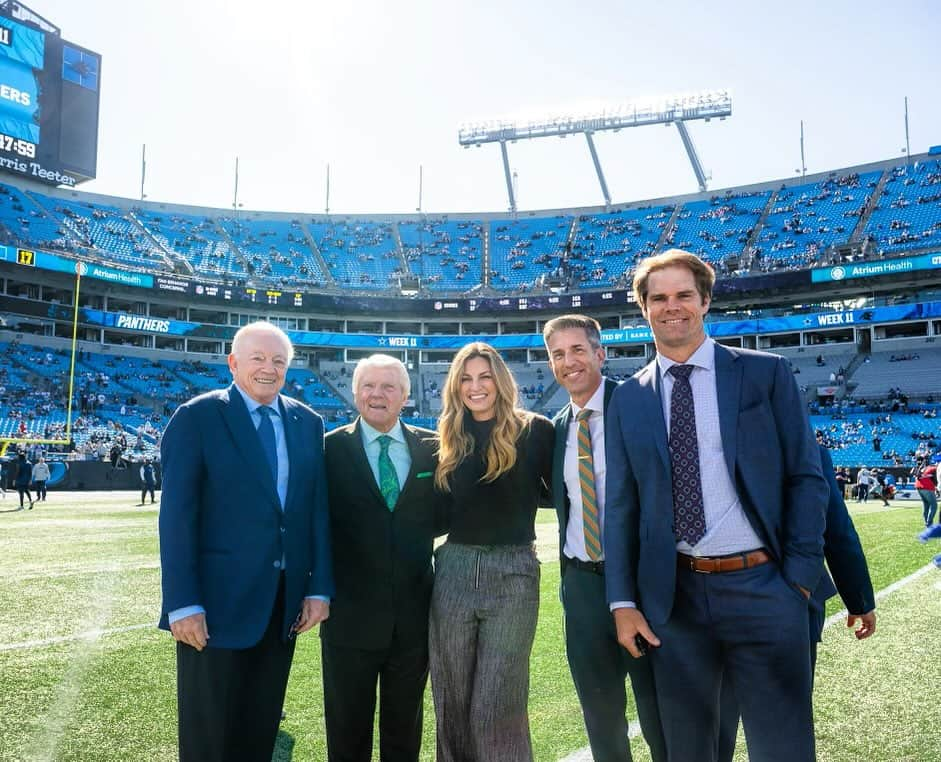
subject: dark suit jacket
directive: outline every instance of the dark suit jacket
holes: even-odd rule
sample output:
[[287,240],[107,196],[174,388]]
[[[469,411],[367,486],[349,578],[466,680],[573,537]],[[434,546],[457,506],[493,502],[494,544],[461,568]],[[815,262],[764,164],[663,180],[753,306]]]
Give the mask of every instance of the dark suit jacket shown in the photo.
[[[824,552],[829,574],[825,571],[818,586],[813,593],[813,597],[819,604],[821,610],[827,599],[839,593],[848,611],[852,614],[864,614],[875,609],[874,592],[867,564],[859,538],[842,496],[842,492],[835,479],[831,457],[827,449],[820,445],[819,450],[824,475],[829,485],[829,499],[826,516],[826,526],[824,534]],[[819,618],[819,626],[822,631],[823,619],[822,612]],[[818,629],[816,635],[818,639],[821,633]]]
[[283,511],[254,423],[238,390],[233,385],[226,389],[206,393],[178,407],[167,427],[161,442],[163,485],[159,522],[163,601],[159,627],[169,630],[167,613],[186,606],[199,605],[205,607],[211,647],[246,648],[259,642],[268,624],[278,590],[282,556],[285,561],[285,614],[281,632],[286,638],[306,595],[334,595],[323,451],[323,420],[304,404],[280,395],[279,402],[290,463],[290,479]]
[[[555,428],[555,440],[553,456],[552,487],[553,504],[558,515],[559,535],[560,570],[564,575],[564,556],[563,552],[565,541],[570,508],[570,504],[564,478],[564,460],[569,427],[572,417],[572,410],[571,403],[567,403],[552,420]],[[604,386],[604,411],[606,412],[612,395],[618,383],[606,378],[602,382]],[[607,428],[605,428],[605,436],[607,439]]]
[[330,520],[335,553],[336,594],[329,619],[321,625],[321,638],[336,645],[373,650],[389,648],[394,632],[399,642],[418,643],[427,641],[430,598],[433,580],[432,556],[434,537],[445,532],[444,499],[433,490],[438,436],[433,431],[401,424],[411,457],[410,473],[402,487],[394,511],[388,510],[367,459],[358,421],[330,432],[325,438]]
[[[823,533],[828,487],[821,471],[819,452],[796,384],[784,358],[764,353],[715,345],[715,368],[721,436],[727,470],[751,524],[789,582],[814,591],[823,570]],[[615,390],[610,403],[606,423],[606,461],[607,469],[604,541],[608,601],[634,601],[653,625],[668,620],[672,609],[676,569],[676,541],[672,527],[673,506],[668,437],[661,404],[661,382],[656,359]]]

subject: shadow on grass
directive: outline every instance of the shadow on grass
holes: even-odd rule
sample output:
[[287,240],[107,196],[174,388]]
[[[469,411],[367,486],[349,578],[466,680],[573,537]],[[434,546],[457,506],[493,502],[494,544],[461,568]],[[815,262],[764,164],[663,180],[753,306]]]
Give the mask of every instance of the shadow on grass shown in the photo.
[[25,509],[22,507],[12,507],[14,508],[0,510],[0,514],[11,513],[18,512]]
[[275,746],[272,757],[272,762],[289,762],[292,760],[295,743],[293,736],[282,730],[280,730],[277,737]]

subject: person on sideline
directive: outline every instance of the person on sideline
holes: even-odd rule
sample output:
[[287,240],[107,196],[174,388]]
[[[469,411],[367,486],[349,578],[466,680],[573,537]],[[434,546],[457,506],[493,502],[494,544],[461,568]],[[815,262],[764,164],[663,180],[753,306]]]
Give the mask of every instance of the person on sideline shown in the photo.
[[599,762],[628,762],[632,759],[628,737],[626,679],[629,675],[642,730],[654,762],[666,762],[666,752],[649,658],[633,659],[618,643],[614,622],[605,600],[605,562],[601,543],[605,509],[605,412],[617,383],[602,376],[604,352],[601,346],[600,325],[593,318],[581,315],[566,315],[548,321],[542,330],[550,367],[558,383],[568,391],[571,401],[554,417],[555,435],[552,494],[559,521],[559,538],[562,602],[564,607],[566,654],[581,706],[593,758]]
[[938,509],[937,492],[938,488],[937,463],[929,463],[918,470],[915,485],[923,505],[923,520],[926,527],[930,527],[934,519]]
[[329,601],[334,593],[323,450],[323,420],[305,405],[280,394],[294,350],[285,332],[266,322],[255,322],[238,329],[227,361],[234,381],[228,388],[205,393],[179,406],[168,424],[161,444],[163,484],[159,529],[163,601],[159,626],[170,630],[176,640],[179,751],[181,762],[228,762],[232,760],[271,760],[297,635],[329,617]]
[[[876,625],[875,598],[867,563],[860,541],[845,503],[842,490],[835,478],[831,456],[825,446],[819,445],[822,471],[829,484],[829,495],[824,536],[824,550],[827,566],[811,598],[809,625],[812,676],[815,669],[817,657],[817,645],[822,639],[826,601],[838,592],[848,612],[845,626],[852,627],[858,625],[854,633],[857,640],[865,640],[875,633]],[[723,680],[720,715],[719,762],[731,762],[733,758],[739,721],[738,707],[730,681]]]
[[533,544],[535,516],[541,497],[549,492],[554,434],[550,421],[519,408],[517,384],[497,350],[482,342],[472,342],[456,353],[442,391],[442,409],[438,426],[440,445],[435,484],[451,498],[451,514],[449,540],[436,551],[436,577],[432,597],[430,624],[430,661],[437,734],[437,759],[441,762],[468,760],[475,762],[526,762],[533,759],[528,717],[529,661],[538,616],[540,571]]
[[433,488],[438,436],[432,431],[407,425],[398,418],[411,390],[408,372],[400,360],[380,353],[360,360],[353,373],[352,388],[359,417],[352,423],[330,432],[325,441],[331,533],[336,552],[334,558],[336,593],[329,619],[320,626],[328,757],[331,762],[371,762],[377,689],[379,693],[379,756],[385,762],[417,762],[422,740],[423,699],[428,677],[428,620],[433,579],[432,553],[435,536],[445,532],[443,501]]
[[17,490],[19,498],[19,508],[24,509],[24,496],[29,504],[27,509],[32,509],[34,504],[33,498],[29,488],[32,481],[32,465],[26,456],[26,452],[20,452],[14,462],[14,486]]
[[823,571],[823,533],[829,487],[821,472],[820,455],[799,390],[786,360],[775,355],[722,346],[706,336],[703,322],[711,302],[715,271],[695,255],[675,249],[639,262],[633,281],[634,296],[653,334],[657,358],[612,393],[607,420],[605,553],[607,598],[615,616],[619,642],[636,658],[648,646],[669,759],[708,762],[716,760],[721,683],[730,679],[741,709],[749,757],[764,762],[810,762],[815,758],[808,600]]
[[36,488],[36,497],[37,501],[46,502],[47,490],[46,486],[50,476],[50,470],[48,464],[45,460],[43,455],[40,454],[37,461],[33,466],[32,473],[32,478]]
[[151,501],[151,505],[155,503],[156,474],[154,465],[150,458],[146,458],[140,468],[140,478],[142,487],[141,492],[141,500],[139,505],[143,506],[145,503],[145,497],[149,491]]

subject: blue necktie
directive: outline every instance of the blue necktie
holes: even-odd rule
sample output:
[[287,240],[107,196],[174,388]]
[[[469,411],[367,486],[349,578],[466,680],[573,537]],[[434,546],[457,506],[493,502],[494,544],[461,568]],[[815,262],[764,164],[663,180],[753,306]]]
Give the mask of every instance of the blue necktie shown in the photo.
[[674,509],[674,530],[676,538],[694,546],[705,534],[705,521],[695,414],[693,395],[689,378],[694,366],[690,365],[674,365],[667,370],[674,378],[670,407],[670,424],[669,441]]
[[261,415],[261,422],[257,429],[262,447],[264,453],[274,481],[277,485],[278,473],[278,464],[276,438],[274,428],[270,416],[276,412],[269,407],[263,405],[257,408],[257,412]]

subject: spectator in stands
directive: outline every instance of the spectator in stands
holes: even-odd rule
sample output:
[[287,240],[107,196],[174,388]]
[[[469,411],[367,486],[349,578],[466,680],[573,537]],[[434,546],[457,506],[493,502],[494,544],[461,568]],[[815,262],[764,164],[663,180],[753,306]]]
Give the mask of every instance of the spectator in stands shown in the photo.
[[43,456],[39,455],[37,462],[33,465],[32,478],[36,487],[36,496],[38,501],[45,502],[47,495],[46,485],[50,475],[50,470],[48,465]]
[[20,509],[24,509],[24,496],[28,500],[29,504],[28,508],[32,510],[34,502],[29,487],[32,480],[32,465],[26,456],[25,452],[19,452],[15,464],[13,482],[19,496],[19,505]]
[[156,476],[155,467],[150,458],[148,456],[144,461],[140,468],[140,477],[142,486],[140,506],[144,506],[146,494],[149,492],[151,499],[151,504],[155,504],[155,498]]
[[539,565],[533,546],[536,509],[551,482],[554,433],[551,423],[518,407],[518,390],[513,377],[499,353],[487,344],[472,341],[456,354],[445,382],[438,428],[440,445],[435,484],[452,498],[451,527],[447,542],[438,549],[430,619],[430,663],[437,722],[437,755],[440,762],[470,759],[529,761],[533,759],[527,710],[530,654],[535,634],[539,596]]
[[926,527],[930,526],[933,522],[938,509],[937,492],[938,488],[937,463],[925,463],[918,471],[915,486],[923,504],[923,519]]

